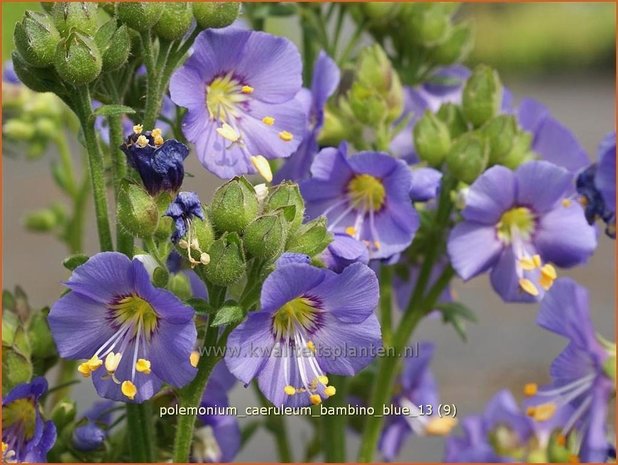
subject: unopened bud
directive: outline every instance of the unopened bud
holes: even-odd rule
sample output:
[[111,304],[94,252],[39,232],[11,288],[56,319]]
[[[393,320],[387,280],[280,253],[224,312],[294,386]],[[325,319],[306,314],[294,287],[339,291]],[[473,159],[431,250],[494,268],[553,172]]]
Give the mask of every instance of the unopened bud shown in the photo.
[[3,135],[8,139],[19,141],[29,141],[34,137],[35,133],[35,129],[33,124],[29,122],[24,121],[17,119],[9,119],[3,126]]
[[531,149],[532,140],[533,138],[532,134],[521,130],[520,132],[516,133],[512,142],[510,150],[500,161],[499,163],[511,169],[515,169],[525,162],[535,159],[536,155]]
[[258,215],[259,203],[254,188],[244,177],[236,177],[225,184],[216,191],[211,206],[212,218],[214,226],[219,232],[240,232]]
[[70,424],[75,418],[76,414],[76,404],[74,400],[63,399],[54,406],[51,412],[50,416],[56,427],[60,431]]
[[103,69],[106,71],[112,71],[118,69],[127,61],[131,47],[131,40],[127,26],[123,24],[118,29],[116,19],[111,19],[98,30],[95,36],[95,41],[100,51],[102,58]]
[[128,26],[136,31],[143,32],[150,30],[160,19],[164,8],[164,4],[159,2],[119,2],[117,6],[117,14],[119,19]]
[[193,16],[191,4],[186,2],[171,2],[167,3],[163,3],[163,10],[160,18],[153,29],[156,35],[166,40],[171,41],[181,39],[187,32],[191,26]]
[[473,45],[473,39],[472,30],[469,24],[464,23],[458,25],[453,28],[448,38],[443,42],[431,50],[431,56],[436,63],[443,65],[448,65],[464,61],[472,49]]
[[242,276],[246,269],[246,263],[244,254],[242,241],[237,233],[226,233],[212,244],[209,251],[210,259],[210,263],[204,267],[204,274],[209,281],[218,286],[228,286],[238,281]]
[[513,145],[513,141],[518,131],[518,126],[515,117],[511,115],[499,115],[489,120],[483,127],[482,131],[488,141],[490,150],[489,159],[489,164],[501,164],[503,160],[510,151]]
[[284,213],[280,210],[276,212],[257,217],[254,221],[247,226],[243,235],[243,243],[247,252],[252,256],[267,260],[273,260],[283,253],[288,233],[289,226],[284,217]]
[[488,163],[489,149],[487,142],[481,135],[474,133],[466,133],[458,138],[453,144],[446,158],[446,162],[451,173],[459,180],[470,185],[486,168]]
[[293,218],[290,223],[292,229],[296,229],[302,224],[304,216],[305,210],[304,200],[300,192],[299,186],[297,184],[286,181],[271,189],[270,193],[265,203],[265,211],[271,212],[284,207],[290,206],[294,206],[294,213]]
[[411,35],[411,39],[416,43],[425,47],[433,47],[445,41],[450,33],[451,24],[450,13],[436,4],[420,3],[422,4],[416,4],[413,12],[409,17],[409,30]]
[[31,11],[27,11],[21,22],[16,23],[14,33],[14,40],[16,49],[28,64],[33,67],[42,68],[52,65],[55,57],[57,47],[60,40],[60,34],[47,14]]
[[159,211],[154,200],[141,186],[126,181],[121,184],[118,195],[118,219],[121,226],[134,236],[142,238],[148,238],[152,236],[157,228],[159,220]]
[[193,14],[200,29],[215,28],[220,28],[225,27],[233,23],[238,17],[240,10],[240,2],[192,2]]
[[286,251],[304,254],[312,257],[321,254],[332,241],[332,237],[328,231],[326,225],[326,218],[320,217],[302,225],[294,235],[290,237],[286,246]]
[[451,138],[447,126],[435,115],[427,110],[414,127],[413,131],[415,148],[420,159],[433,166],[439,166],[443,161],[451,146]]
[[446,103],[441,106],[436,115],[441,121],[445,123],[449,131],[451,139],[455,139],[463,133],[468,131],[468,125],[460,106],[450,103]]
[[497,72],[491,68],[485,65],[479,65],[474,70],[471,76],[468,80],[464,88],[462,100],[462,106],[464,114],[468,121],[475,127],[479,127],[493,117],[498,114],[502,101],[502,85]]
[[40,69],[32,66],[24,59],[18,51],[13,51],[11,56],[15,73],[23,84],[36,92],[46,92],[54,90],[55,83],[50,80],[48,69]]
[[56,71],[63,80],[75,85],[85,85],[93,81],[100,75],[102,68],[102,60],[101,55],[93,39],[78,32],[74,32],[60,42],[56,53],[55,64]]
[[59,225],[57,216],[53,210],[48,208],[44,208],[28,213],[24,220],[24,225],[28,230],[36,232],[49,232]]
[[75,30],[86,35],[93,36],[97,29],[97,14],[98,4],[94,2],[58,2],[53,5],[51,13],[55,24],[60,33],[65,37]]

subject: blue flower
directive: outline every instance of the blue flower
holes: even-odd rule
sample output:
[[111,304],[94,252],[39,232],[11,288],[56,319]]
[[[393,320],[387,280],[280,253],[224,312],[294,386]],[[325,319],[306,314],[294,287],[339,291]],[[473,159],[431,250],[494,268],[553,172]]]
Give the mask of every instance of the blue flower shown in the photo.
[[169,206],[164,216],[169,216],[174,222],[174,230],[171,238],[174,244],[187,234],[192,218],[196,217],[204,221],[204,215],[201,204],[197,195],[192,192],[180,192]]
[[219,29],[208,29],[200,33],[195,40],[193,54],[172,76],[170,84],[171,99],[178,105],[188,109],[183,124],[183,131],[189,141],[195,143],[197,156],[205,168],[222,178],[231,178],[238,175],[260,172],[266,174],[264,164],[270,159],[290,156],[299,146],[306,127],[306,114],[296,97],[301,88],[301,60],[297,49],[289,40],[261,32],[243,30],[233,27]]
[[47,381],[41,377],[36,377],[31,382],[17,385],[3,398],[2,405],[2,462],[46,462],[48,452],[56,442],[56,428],[53,422],[43,420],[40,409],[39,402],[42,395],[47,392]]
[[381,346],[380,326],[374,313],[378,300],[378,285],[375,273],[365,265],[358,263],[349,266],[340,274],[301,263],[291,263],[276,268],[266,279],[262,288],[260,310],[249,313],[248,318],[229,334],[225,361],[232,374],[247,385],[256,377],[260,389],[274,405],[299,406],[318,404],[337,393],[335,387],[329,384],[328,374],[353,375],[369,364],[376,354],[374,350]]
[[537,389],[535,384],[526,385],[526,394],[533,397],[528,408],[528,414],[537,421],[542,422],[552,419],[556,415],[565,414],[564,409],[569,409],[562,425],[561,435],[566,436],[576,430],[581,440],[581,447],[575,452],[583,462],[606,462],[610,448],[607,439],[607,426],[608,404],[615,395],[614,380],[610,378],[608,370],[615,370],[615,345],[601,344],[595,332],[589,313],[587,290],[569,278],[560,278],[546,295],[542,303],[537,322],[543,328],[567,338],[569,343],[554,361],[551,367],[552,384],[546,387]]
[[307,108],[307,112],[309,116],[308,123],[303,139],[297,150],[293,153],[276,174],[274,178],[274,183],[279,183],[284,180],[292,180],[298,182],[308,177],[313,160],[319,149],[317,139],[324,122],[324,108],[329,97],[336,91],[340,77],[340,72],[334,61],[325,53],[321,51],[316,60],[313,73],[311,90],[302,89],[297,97]]
[[443,176],[441,172],[432,168],[424,167],[412,167],[411,172],[412,181],[411,179],[410,197],[413,202],[426,202],[433,199],[438,195],[441,183],[442,176]]
[[560,267],[570,267],[583,263],[590,257],[597,245],[595,229],[587,224],[581,206],[571,200],[573,176],[569,171],[545,161],[532,161],[522,165],[514,172],[502,166],[494,166],[481,175],[471,186],[466,196],[466,205],[462,212],[463,221],[455,226],[448,239],[448,254],[454,268],[462,279],[467,280],[490,269],[492,286],[505,301],[531,301],[540,299],[556,279],[556,271],[552,263]]
[[111,411],[114,406],[114,402],[110,401],[97,402],[88,410],[84,414],[83,418],[86,424],[81,424],[75,428],[72,438],[73,446],[78,450],[84,452],[90,452],[101,448],[107,436],[107,429],[111,422],[112,415]]
[[306,203],[307,214],[311,219],[322,215],[327,218],[329,231],[336,233],[345,233],[365,243],[369,251],[369,259],[377,259],[388,258],[402,251],[410,244],[419,225],[419,217],[410,200],[411,178],[410,170],[404,162],[386,154],[374,152],[362,152],[349,157],[346,144],[342,143],[338,148],[325,148],[315,158],[311,168],[312,177],[302,182],[300,188]]
[[95,388],[100,396],[113,400],[141,402],[150,398],[159,390],[163,382],[176,387],[182,387],[194,378],[196,371],[189,360],[197,338],[193,309],[185,305],[169,291],[154,287],[142,262],[137,259],[131,260],[121,253],[105,252],[91,257],[85,264],[75,269],[71,277],[65,284],[71,290],[52,306],[48,319],[52,334],[61,357],[75,360],[86,359],[77,369],[85,377],[92,376]]
[[189,152],[188,147],[176,140],[172,139],[164,141],[161,130],[157,129],[143,132],[141,126],[137,125],[133,128],[133,132],[121,147],[122,151],[126,154],[129,165],[137,171],[147,191],[154,196],[164,191],[174,193],[179,190],[184,179],[184,168],[183,163]]
[[357,262],[365,264],[369,263],[369,256],[367,248],[364,244],[346,233],[337,233],[333,235],[333,240],[328,246],[322,254],[321,258],[326,266],[333,271],[340,273],[348,266]]

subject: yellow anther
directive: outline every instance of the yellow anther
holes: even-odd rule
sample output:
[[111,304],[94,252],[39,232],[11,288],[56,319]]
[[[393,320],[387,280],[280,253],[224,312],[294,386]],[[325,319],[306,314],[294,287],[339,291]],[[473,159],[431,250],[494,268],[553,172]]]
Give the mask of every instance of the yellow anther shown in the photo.
[[541,269],[541,274],[554,281],[557,277],[557,273],[554,267],[550,264],[545,264]]
[[284,387],[284,393],[291,396],[296,394],[296,390],[293,386],[289,385],[288,385]]
[[197,367],[200,357],[200,356],[199,352],[195,351],[193,351],[190,355],[190,363],[193,367]]
[[179,247],[183,249],[187,249],[189,248],[189,244],[185,239],[181,239],[178,243]]
[[336,393],[336,388],[333,386],[327,386],[324,391],[325,394],[329,397],[331,397],[335,395]]
[[234,143],[240,139],[240,134],[233,128],[227,123],[223,123],[222,127],[216,128],[217,133],[224,138]]
[[570,454],[568,458],[568,463],[580,463],[580,459],[579,459],[578,455],[574,454]]
[[154,144],[157,146],[163,145],[164,141],[163,137],[160,135],[156,135],[158,136],[153,136],[154,138]]
[[530,397],[534,396],[537,393],[538,389],[538,385],[535,383],[528,383],[524,385],[524,387],[523,391],[525,396]]
[[326,385],[329,383],[329,380],[327,376],[323,375],[322,375],[318,377],[318,380],[321,384]]
[[91,375],[91,371],[87,363],[85,362],[78,365],[77,369],[79,373],[80,373],[85,377],[87,378],[88,377]]
[[571,199],[566,198],[562,200],[562,206],[566,208],[570,207],[572,203]]
[[146,374],[150,374],[151,372],[151,363],[149,360],[143,359],[138,359],[136,363],[135,367],[138,372]]
[[270,165],[268,161],[263,155],[251,156],[251,162],[258,172],[267,182],[271,182],[273,177],[272,171]]
[[523,258],[519,260],[519,263],[522,269],[526,271],[530,271],[535,269],[535,266],[533,261],[529,258]]
[[121,391],[125,396],[131,400],[133,400],[135,397],[137,393],[137,388],[131,381],[127,380],[121,383]]
[[532,407],[528,407],[526,414],[531,417],[537,421],[546,421],[552,418],[556,411],[556,404],[549,402],[548,403],[542,404]]
[[156,138],[158,136],[162,136],[162,130],[160,128],[156,128],[151,131],[151,133],[152,137]]
[[143,125],[139,124],[137,124],[133,126],[133,132],[136,134],[141,134],[141,133],[143,130]]
[[381,243],[378,241],[374,241],[374,246],[378,251],[381,247]]
[[204,265],[208,265],[210,262],[210,255],[207,253],[203,252],[200,256],[200,263]]
[[310,395],[309,399],[312,405],[317,405],[321,404],[322,400],[320,396],[321,395],[315,394],[311,395]]
[[136,143],[140,148],[143,148],[147,146],[148,144],[148,139],[143,135],[141,135],[137,138]]
[[541,267],[542,263],[542,261],[540,255],[536,254],[532,257],[533,262],[536,267]]
[[274,125],[275,121],[275,118],[271,116],[266,116],[262,118],[262,122],[267,125],[270,126]]
[[354,237],[355,236],[357,232],[355,227],[354,226],[350,226],[345,229],[345,233],[349,235],[350,236]]
[[254,92],[254,88],[248,85],[243,85],[241,89],[241,92],[245,94],[250,94]]
[[317,351],[316,350],[315,345],[312,341],[308,341],[306,345],[307,348],[313,352]]
[[448,435],[453,428],[457,425],[457,420],[452,417],[438,417],[431,420],[427,423],[425,431],[427,435],[438,436],[443,436]]
[[111,373],[115,372],[120,362],[122,357],[122,353],[113,354],[115,353],[111,352],[106,356],[105,361],[105,369],[110,373]]
[[527,293],[535,297],[539,295],[539,291],[533,283],[533,282],[528,279],[522,277],[519,281],[519,286]]
[[2,442],[2,452],[6,452],[8,448],[8,444],[4,442]]
[[287,142],[293,140],[293,134],[287,131],[282,131],[280,132],[279,133],[279,138]]

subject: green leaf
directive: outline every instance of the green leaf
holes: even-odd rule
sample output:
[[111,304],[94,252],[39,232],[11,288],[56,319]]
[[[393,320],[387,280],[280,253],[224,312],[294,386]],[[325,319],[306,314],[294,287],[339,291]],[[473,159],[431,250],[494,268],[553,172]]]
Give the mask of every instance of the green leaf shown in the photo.
[[166,286],[169,280],[169,275],[168,271],[160,267],[156,267],[153,273],[153,283],[155,287],[162,288]]
[[2,353],[2,369],[3,373],[2,380],[2,389],[4,393],[7,393],[18,384],[27,382],[31,379],[33,371],[32,365],[29,359],[15,348],[4,346]]
[[6,310],[15,311],[16,305],[15,299],[11,292],[7,290],[3,290],[2,297],[2,302],[3,310]]
[[126,114],[133,114],[137,112],[134,109],[128,106],[116,104],[112,104],[108,105],[104,105],[96,109],[92,114],[92,118],[97,118],[95,117],[101,116],[105,117],[114,116]]
[[236,302],[230,301],[217,311],[217,312],[210,326],[218,326],[230,324],[240,321],[245,317],[244,312],[242,308]]
[[87,262],[89,258],[86,254],[74,254],[64,259],[63,264],[64,267],[71,271],[75,270],[79,266]]
[[476,322],[477,319],[474,313],[465,305],[459,302],[445,302],[435,305],[436,309],[442,313],[442,318],[444,323],[453,325],[453,327],[460,336],[463,341],[467,341],[465,322]]
[[215,312],[215,310],[206,300],[195,298],[191,298],[186,301],[186,304],[191,306],[197,313],[202,314],[211,314]]

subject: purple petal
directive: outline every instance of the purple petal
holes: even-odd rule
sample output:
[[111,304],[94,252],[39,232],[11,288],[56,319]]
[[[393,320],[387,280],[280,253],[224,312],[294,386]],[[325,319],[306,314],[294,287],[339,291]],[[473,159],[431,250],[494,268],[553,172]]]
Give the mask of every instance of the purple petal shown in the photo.
[[551,117],[547,117],[539,126],[535,132],[532,145],[532,149],[542,157],[542,159],[555,164],[572,172],[578,171],[589,164],[588,156],[583,148],[572,132],[558,121]]
[[153,335],[146,356],[150,358],[152,372],[164,381],[176,387],[182,387],[191,381],[198,371],[190,364],[190,355],[196,343],[197,333],[194,320],[184,323],[175,323],[163,318],[159,323],[156,331]]
[[493,289],[499,294],[504,301],[509,302],[535,302],[541,299],[543,295],[543,291],[538,286],[539,294],[537,297],[531,295],[522,290],[519,284],[519,277],[517,273],[516,263],[517,263],[512,247],[505,247],[490,274],[490,278]]
[[435,198],[438,194],[442,177],[442,173],[432,168],[419,168],[411,170],[411,186],[409,194],[413,202],[424,202]]
[[378,446],[386,461],[393,461],[398,457],[404,442],[409,437],[412,432],[411,428],[403,418],[396,418],[392,421],[391,421],[384,427],[380,441]]
[[551,209],[560,201],[564,198],[572,187],[573,181],[573,177],[571,173],[565,169],[545,161],[531,161],[522,165],[516,170],[515,174],[517,182],[517,204],[531,207],[537,213],[543,213]]
[[317,119],[316,123],[317,127],[322,125],[322,112],[327,100],[336,91],[340,78],[340,71],[336,64],[324,51],[320,51],[315,63],[312,80],[311,91],[313,99],[313,111],[314,115]]
[[498,239],[496,233],[495,226],[489,226],[478,223],[468,222],[464,222],[455,226],[449,237],[447,247],[450,259],[454,268],[462,279],[467,280],[479,274],[493,266],[503,248],[503,244]]
[[595,182],[596,187],[601,191],[606,207],[613,211],[616,211],[616,134],[615,131],[606,136],[601,143],[599,147],[599,160],[596,173]]
[[512,207],[515,201],[516,191],[515,174],[510,170],[502,166],[494,166],[481,175],[472,185],[466,195],[465,207],[462,213],[465,219],[470,221],[474,221],[485,224],[490,224],[494,225],[498,223],[503,213]]
[[261,293],[261,308],[260,312],[273,313],[285,304],[294,299],[301,296],[307,292],[312,292],[314,288],[324,280],[330,274],[337,276],[330,271],[303,264],[291,264],[284,267],[276,269],[267,277],[263,285]]

